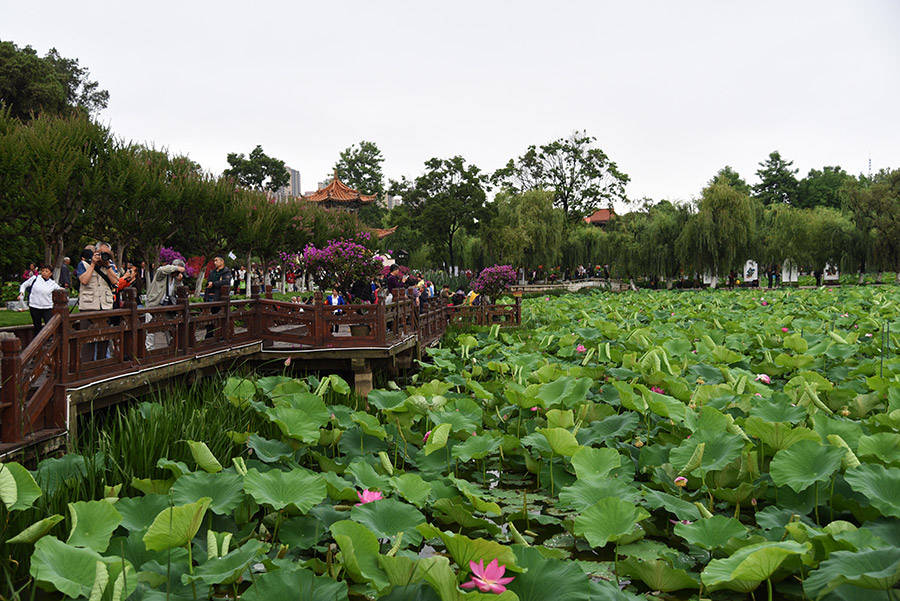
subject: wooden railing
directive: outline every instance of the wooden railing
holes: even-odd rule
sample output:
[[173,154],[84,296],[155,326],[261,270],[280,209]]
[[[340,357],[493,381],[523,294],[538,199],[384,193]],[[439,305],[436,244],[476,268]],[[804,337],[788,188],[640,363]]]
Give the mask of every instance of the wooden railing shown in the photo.
[[140,368],[161,366],[191,357],[256,342],[269,349],[388,348],[417,335],[420,348],[440,340],[449,322],[460,323],[517,325],[520,321],[521,308],[518,296],[515,305],[446,307],[437,299],[423,300],[421,309],[401,290],[395,291],[395,303],[325,305],[319,292],[306,304],[274,301],[269,293],[261,298],[258,286],[252,286],[250,298],[231,298],[229,286],[222,286],[222,301],[191,304],[185,287],[177,288],[175,305],[139,308],[135,289],[127,288],[122,291],[122,307],[112,310],[69,313],[67,291],[54,291],[53,317],[23,350],[23,341],[12,334],[0,334],[0,443],[18,443],[37,430],[66,429],[66,389],[130,373]]

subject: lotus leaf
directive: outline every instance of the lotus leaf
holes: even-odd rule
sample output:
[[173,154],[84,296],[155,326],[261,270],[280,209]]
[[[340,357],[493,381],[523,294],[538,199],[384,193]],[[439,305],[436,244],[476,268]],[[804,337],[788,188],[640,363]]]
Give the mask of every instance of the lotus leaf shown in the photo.
[[340,548],[343,556],[342,567],[358,582],[368,582],[378,591],[382,591],[391,585],[387,576],[380,566],[378,560],[380,545],[376,536],[366,527],[348,520],[344,520],[333,523],[330,527],[332,535]]
[[846,471],[844,475],[847,482],[853,490],[864,495],[871,505],[878,509],[885,516],[900,517],[900,468],[893,467],[887,468],[877,464],[863,464],[857,467]]
[[10,544],[33,544],[39,539],[47,534],[55,525],[64,520],[63,516],[58,514],[54,514],[31,525],[15,536],[5,541]]
[[828,559],[820,564],[818,569],[810,573],[804,582],[804,592],[814,599],[819,599],[839,586],[847,584],[867,589],[884,590],[892,588],[900,579],[900,549],[893,548],[858,551],[834,551]]
[[310,601],[348,601],[348,591],[346,583],[339,583],[325,576],[317,576],[313,571],[299,567],[293,570],[281,569],[258,575],[254,578],[253,584],[241,595],[242,601],[271,601],[281,599],[300,598]]
[[702,572],[701,577],[703,584],[710,592],[724,588],[740,592],[751,592],[763,581],[769,579],[785,559],[793,555],[802,556],[808,554],[812,546],[808,543],[803,544],[793,541],[783,541],[781,542],[766,542],[754,544],[743,547],[726,559],[713,559]]
[[822,444],[808,440],[804,440],[776,453],[770,464],[770,475],[777,486],[788,486],[793,490],[798,493],[817,482],[822,482],[830,479],[833,473],[840,468],[844,450],[840,448]]
[[72,525],[70,534],[66,543],[70,545],[89,548],[99,552],[106,552],[112,533],[122,521],[122,517],[112,504],[106,501],[80,501],[68,504]]
[[402,548],[419,544],[422,539],[420,533],[414,528],[425,521],[425,516],[414,507],[394,499],[390,498],[363,504],[353,508],[350,515],[352,520],[368,528],[379,538],[395,540],[398,535],[402,534]]
[[488,435],[482,435],[480,436],[472,436],[462,443],[454,445],[450,455],[457,458],[462,462],[466,462],[472,459],[479,459],[483,458],[497,450],[501,444],[501,439]]
[[244,500],[244,479],[239,475],[232,473],[214,473],[198,472],[183,476],[177,480],[172,487],[173,497],[176,504],[187,504],[195,502],[204,497],[211,497],[210,510],[219,515],[229,515]]
[[324,480],[320,475],[301,469],[297,469],[287,472],[276,469],[263,473],[254,468],[249,470],[244,477],[244,490],[253,497],[256,502],[262,505],[267,505],[276,510],[280,510],[290,505],[294,506],[302,513],[306,513],[312,507],[324,500],[327,494]]
[[710,518],[704,518],[688,524],[682,523],[676,523],[674,530],[675,534],[685,539],[688,543],[697,545],[709,550],[723,547],[732,538],[742,538],[748,535],[747,528],[734,518],[729,518],[719,515],[714,515]]
[[17,463],[0,463],[0,499],[9,511],[20,511],[29,508],[42,492],[34,478],[24,467]]
[[232,584],[241,580],[242,576],[256,558],[267,550],[269,545],[256,539],[251,539],[247,543],[225,555],[208,561],[195,569],[192,575],[185,575],[181,577],[184,583],[201,582],[208,586],[220,584]]
[[636,524],[651,515],[645,510],[617,497],[607,497],[596,503],[579,514],[575,519],[574,530],[576,534],[584,536],[593,547],[603,547],[611,540],[615,541],[631,533]]

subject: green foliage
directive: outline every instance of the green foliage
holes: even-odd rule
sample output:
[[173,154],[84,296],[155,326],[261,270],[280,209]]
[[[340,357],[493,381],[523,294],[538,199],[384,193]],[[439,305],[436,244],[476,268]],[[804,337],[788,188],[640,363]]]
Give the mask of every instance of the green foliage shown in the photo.
[[261,146],[257,145],[248,156],[236,153],[228,153],[227,158],[230,167],[223,172],[223,176],[231,178],[243,186],[254,189],[261,190],[265,189],[274,192],[284,187],[288,183],[290,176],[286,169],[284,161],[266,155]]

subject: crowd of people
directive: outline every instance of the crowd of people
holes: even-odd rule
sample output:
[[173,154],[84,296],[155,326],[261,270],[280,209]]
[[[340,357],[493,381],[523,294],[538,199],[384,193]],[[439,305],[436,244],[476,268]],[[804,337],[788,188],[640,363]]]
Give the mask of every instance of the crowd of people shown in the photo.
[[[147,263],[126,263],[122,266],[115,265],[111,245],[103,241],[85,247],[73,272],[69,258],[65,258],[58,279],[53,278],[53,267],[45,265],[39,269],[32,263],[23,274],[18,297],[23,311],[27,307],[31,313],[35,336],[52,317],[53,291],[60,289],[78,291],[77,304],[79,312],[106,310],[123,307],[123,291],[127,288],[134,288],[139,306],[156,307],[176,304],[176,289],[183,283],[187,273],[184,259],[174,259],[148,271]],[[421,312],[429,298],[446,305],[480,305],[483,297],[474,291],[452,290],[446,285],[437,291],[433,282],[423,279],[421,272],[413,272],[394,263],[381,275],[368,282],[356,281],[346,290],[331,289],[325,304],[338,305],[350,303],[393,303],[401,288]],[[276,286],[283,278],[279,266],[262,267],[254,263],[248,269],[243,265],[230,270],[223,255],[214,258],[203,292],[204,302],[221,300],[222,286],[229,285],[235,294],[246,294],[248,285]],[[286,292],[297,291],[305,274],[290,268],[284,275]],[[146,343],[148,350],[160,344],[167,346],[169,342],[168,333],[147,333]],[[98,346],[87,359],[102,357],[109,350]],[[215,336],[215,328],[207,329],[207,336]],[[301,297],[295,296],[292,301],[301,303]],[[151,321],[152,315],[146,314],[147,322]],[[86,328],[91,322],[83,319]],[[142,288],[146,282],[146,294]]]

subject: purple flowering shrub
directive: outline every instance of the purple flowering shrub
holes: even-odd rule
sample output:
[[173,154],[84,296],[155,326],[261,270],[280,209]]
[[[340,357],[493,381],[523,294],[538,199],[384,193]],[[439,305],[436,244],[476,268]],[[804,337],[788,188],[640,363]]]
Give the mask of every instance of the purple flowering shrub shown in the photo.
[[381,261],[375,258],[374,253],[362,245],[348,240],[331,240],[324,248],[320,249],[311,244],[307,245],[300,257],[300,263],[305,271],[311,274],[315,282],[321,289],[326,290],[332,287],[337,288],[340,293],[347,293],[352,283],[358,280],[368,282],[376,277],[382,267]]
[[499,296],[513,284],[517,282],[517,272],[511,265],[495,265],[483,269],[471,284],[471,288],[476,292],[487,296],[491,301],[495,302]]
[[179,259],[183,261],[186,261],[185,257],[177,251],[171,248],[165,247],[161,247],[159,250],[160,261],[166,263],[170,263],[175,260]]

